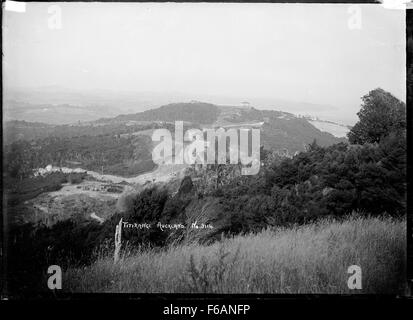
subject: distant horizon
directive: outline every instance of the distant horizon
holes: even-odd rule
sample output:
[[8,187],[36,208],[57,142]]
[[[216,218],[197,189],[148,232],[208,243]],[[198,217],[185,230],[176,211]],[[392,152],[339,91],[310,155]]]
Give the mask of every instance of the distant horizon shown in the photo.
[[[68,91],[85,92],[97,92],[99,91],[129,93],[144,93],[167,94],[184,94],[191,95],[212,96],[222,96],[222,94],[216,93],[197,92],[197,93],[188,92],[188,93],[177,91],[153,90],[120,89],[116,89],[103,87],[89,88],[85,89],[73,87],[64,86],[57,84],[49,84],[51,85],[37,86],[21,86],[3,87],[4,92],[7,92],[7,90],[33,90],[50,89],[54,88],[59,89],[63,89]],[[279,98],[274,96],[254,96],[253,99],[265,99],[288,100],[286,101],[305,103],[316,105],[330,105],[328,104],[322,104],[314,102],[308,101],[295,100]],[[381,89],[389,92],[401,101],[406,103],[406,95],[401,97],[386,89],[381,87]],[[238,98],[234,95],[225,95],[225,97],[230,98]],[[373,88],[368,91],[370,91],[377,88]],[[240,93],[239,97],[243,97]]]
[[[317,117],[321,120],[332,121],[340,124],[353,126],[359,119],[356,115],[353,116],[354,120],[330,117],[325,117],[312,110],[289,110],[289,108],[282,105],[274,105],[280,103],[312,106],[324,109],[330,108],[337,111],[338,107],[333,105],[319,104],[306,101],[288,100],[280,99],[276,97],[242,97],[238,98],[234,96],[224,96],[217,94],[208,94],[202,93],[194,94],[181,92],[159,91],[145,91],[126,89],[120,90],[116,90],[109,88],[91,88],[85,89],[73,88],[57,85],[48,85],[46,86],[40,86],[12,87],[4,88],[3,95],[4,100],[8,99],[7,94],[8,91],[21,91],[29,93],[37,91],[52,90],[60,90],[68,93],[73,92],[81,94],[101,94],[105,92],[109,93],[116,92],[122,94],[129,94],[134,95],[145,94],[158,95],[166,97],[170,96],[170,102],[159,103],[155,103],[155,106],[151,105],[143,109],[129,110],[118,110],[117,115],[142,112],[148,110],[160,107],[167,104],[178,103],[187,103],[194,101],[213,104],[219,106],[231,106],[242,107],[242,101],[248,102],[256,100],[267,101],[266,105],[257,104],[251,103],[251,106],[259,110],[272,110],[281,111],[294,114],[294,115],[311,116]],[[76,103],[65,102],[60,103],[48,103],[55,106],[65,104],[76,106]],[[407,101],[390,92],[397,98],[405,103]],[[172,98],[175,96],[182,96],[182,98]],[[360,107],[362,101],[360,96]],[[91,103],[84,106],[93,105]],[[30,104],[29,100],[25,102]],[[273,106],[270,105],[273,100]],[[97,101],[95,104],[100,105]],[[39,103],[31,103],[35,105]],[[222,102],[218,101],[220,98]],[[102,96],[101,98],[107,98]],[[113,99],[116,100],[115,96]]]

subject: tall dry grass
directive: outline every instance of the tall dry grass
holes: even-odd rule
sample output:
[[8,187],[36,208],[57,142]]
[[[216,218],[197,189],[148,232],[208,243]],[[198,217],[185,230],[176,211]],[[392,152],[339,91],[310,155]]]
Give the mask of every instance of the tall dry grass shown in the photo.
[[[269,229],[256,234],[245,235],[224,239],[210,246],[190,245],[172,246],[161,251],[143,250],[137,254],[124,257],[120,263],[114,265],[112,257],[102,257],[93,265],[80,269],[70,269],[64,272],[63,289],[74,292],[206,293],[404,293],[406,239],[405,220],[395,219],[388,217],[363,218],[352,216],[343,221],[325,220],[312,224],[290,228]],[[350,290],[347,285],[348,277],[347,270],[350,265],[359,265],[362,270],[362,290]]]

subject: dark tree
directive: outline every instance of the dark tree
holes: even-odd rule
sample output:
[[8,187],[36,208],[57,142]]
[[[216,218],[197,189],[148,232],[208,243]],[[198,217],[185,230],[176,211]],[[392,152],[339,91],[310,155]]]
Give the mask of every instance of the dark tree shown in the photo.
[[362,97],[362,106],[358,114],[360,120],[351,130],[348,134],[349,141],[353,144],[359,144],[380,142],[383,138],[393,132],[400,132],[404,130],[406,126],[406,105],[391,94],[382,89],[378,88],[371,91],[366,95]]

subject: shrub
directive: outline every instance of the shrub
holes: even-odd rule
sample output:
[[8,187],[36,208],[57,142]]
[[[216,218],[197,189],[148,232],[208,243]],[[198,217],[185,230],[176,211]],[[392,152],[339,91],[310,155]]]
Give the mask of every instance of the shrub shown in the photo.
[[116,206],[116,210],[121,213],[126,212],[130,212],[133,206],[133,202],[135,198],[139,195],[138,191],[125,190],[120,196],[117,201]]
[[77,184],[81,183],[86,175],[87,174],[81,173],[70,173],[67,178],[67,181],[71,184]]

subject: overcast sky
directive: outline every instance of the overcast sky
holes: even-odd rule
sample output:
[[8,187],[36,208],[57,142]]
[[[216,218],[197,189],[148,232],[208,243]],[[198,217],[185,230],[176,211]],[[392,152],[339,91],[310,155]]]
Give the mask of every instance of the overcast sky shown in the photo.
[[195,93],[239,97],[242,101],[252,97],[273,98],[337,106],[342,111],[353,113],[360,108],[360,97],[376,87],[381,87],[405,101],[405,11],[384,9],[379,5],[361,5],[361,29],[349,29],[348,24],[350,16],[349,5],[255,4],[195,4],[61,3],[62,28],[55,30],[48,27],[50,3],[28,3],[24,13],[3,12],[3,75],[6,86],[30,87],[56,85],[71,88]]

